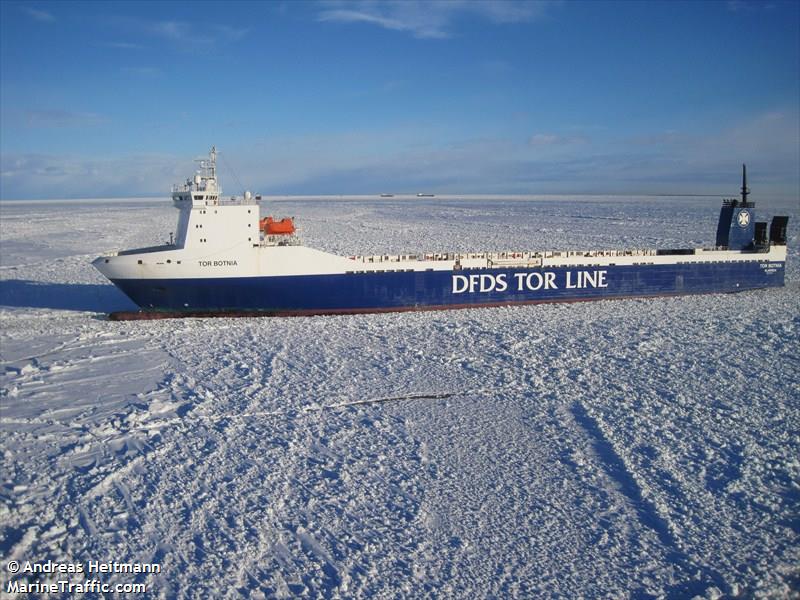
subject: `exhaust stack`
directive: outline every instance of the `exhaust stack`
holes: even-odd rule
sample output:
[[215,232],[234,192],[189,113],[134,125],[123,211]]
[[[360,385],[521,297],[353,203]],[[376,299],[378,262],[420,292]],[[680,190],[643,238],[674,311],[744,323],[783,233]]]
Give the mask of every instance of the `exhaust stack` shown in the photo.
[[716,240],[716,246],[732,250],[750,250],[754,248],[755,228],[755,203],[746,201],[750,191],[747,186],[746,173],[746,165],[742,164],[742,173],[741,201],[736,199],[724,200],[721,209],[718,224]]

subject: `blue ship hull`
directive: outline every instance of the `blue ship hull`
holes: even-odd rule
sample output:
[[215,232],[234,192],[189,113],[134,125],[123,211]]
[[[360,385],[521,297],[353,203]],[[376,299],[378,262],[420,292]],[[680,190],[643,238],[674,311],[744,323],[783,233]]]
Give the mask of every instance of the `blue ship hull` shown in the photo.
[[279,315],[328,314],[437,309],[677,295],[736,292],[784,285],[785,262],[751,261],[654,265],[476,269],[444,271],[387,272],[233,278],[183,279],[117,279],[112,281],[138,305],[146,310],[187,313],[254,312]]

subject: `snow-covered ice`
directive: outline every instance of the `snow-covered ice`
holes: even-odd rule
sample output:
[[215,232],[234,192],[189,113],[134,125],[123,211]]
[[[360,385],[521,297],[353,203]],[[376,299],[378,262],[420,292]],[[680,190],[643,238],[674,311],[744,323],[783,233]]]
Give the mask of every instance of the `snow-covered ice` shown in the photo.
[[[90,259],[107,250],[166,242],[178,216],[168,201],[0,203],[0,313],[2,332],[0,568],[5,589],[7,560],[156,562],[162,573],[138,576],[155,597],[616,597],[788,597],[800,593],[800,283],[798,206],[790,201],[757,204],[766,213],[791,215],[787,287],[744,294],[339,317],[108,322],[103,313],[134,306],[90,266]],[[522,200],[284,200],[264,207],[267,214],[294,215],[307,245],[348,255],[429,251],[580,249],[694,246],[713,243],[719,199],[566,197]],[[106,575],[106,582],[129,581],[131,575]]]

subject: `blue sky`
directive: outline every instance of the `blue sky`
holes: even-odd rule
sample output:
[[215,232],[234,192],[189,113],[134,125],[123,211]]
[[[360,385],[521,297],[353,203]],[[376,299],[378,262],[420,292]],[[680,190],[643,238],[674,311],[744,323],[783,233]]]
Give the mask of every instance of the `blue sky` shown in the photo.
[[443,193],[736,193],[741,162],[747,162],[753,191],[787,196],[800,194],[800,2],[494,2],[490,1],[406,2],[0,2],[0,199],[164,195],[170,184],[191,173],[193,159],[215,144],[221,149],[223,184],[229,193],[241,192],[237,182],[265,194],[332,194],[429,191]]

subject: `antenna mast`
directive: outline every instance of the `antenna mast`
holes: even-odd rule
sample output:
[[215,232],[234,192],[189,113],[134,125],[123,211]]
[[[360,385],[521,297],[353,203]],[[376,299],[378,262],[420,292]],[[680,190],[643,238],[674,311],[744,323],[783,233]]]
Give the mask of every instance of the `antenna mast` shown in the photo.
[[750,192],[749,188],[747,186],[746,170],[746,166],[744,163],[742,166],[742,185],[741,189],[742,201],[743,206],[747,206],[747,197]]
[[213,144],[210,153],[210,174],[211,178],[216,179],[216,159],[217,155],[216,146]]
[[212,146],[208,158],[198,158],[194,161],[200,165],[197,173],[203,180],[212,180],[216,181],[216,164],[217,154],[216,146]]

